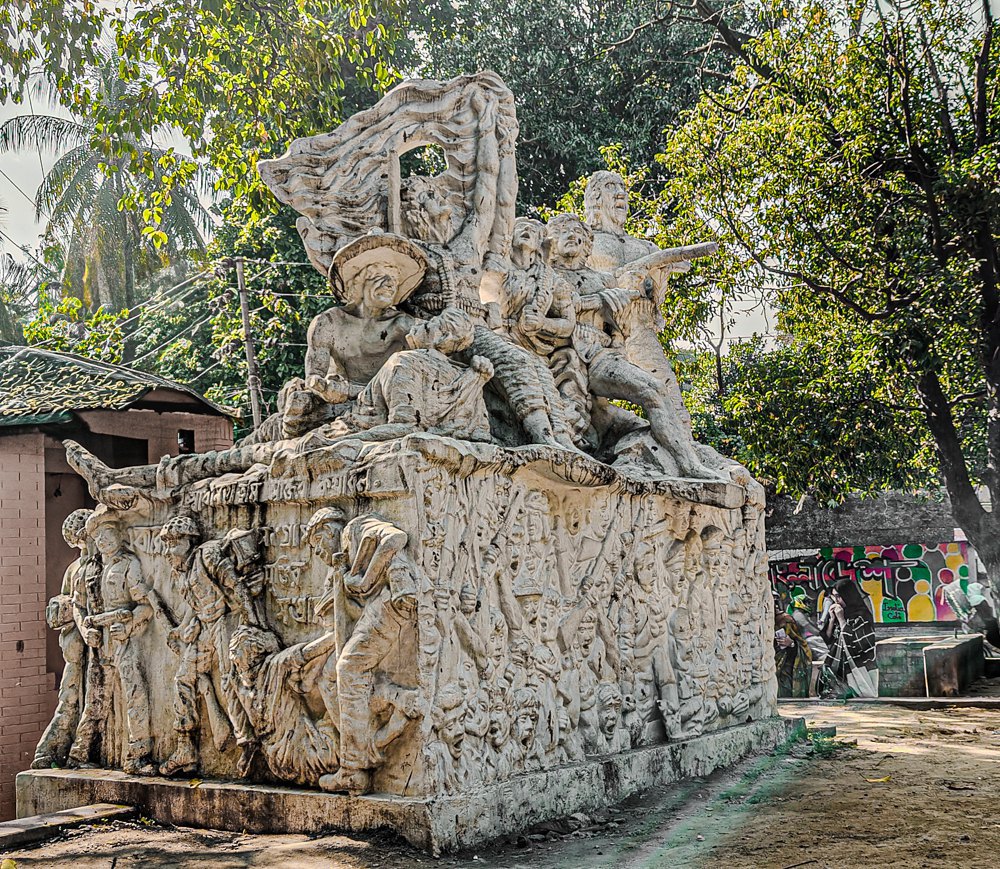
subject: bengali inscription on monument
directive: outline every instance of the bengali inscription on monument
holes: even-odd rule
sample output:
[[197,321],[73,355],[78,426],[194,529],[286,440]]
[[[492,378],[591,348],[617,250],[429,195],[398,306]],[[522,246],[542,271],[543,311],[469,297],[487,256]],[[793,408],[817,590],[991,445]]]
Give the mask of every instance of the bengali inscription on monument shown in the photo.
[[[515,217],[517,124],[510,92],[494,74],[482,73],[445,82],[407,81],[329,134],[296,141],[284,157],[261,164],[260,173],[275,195],[302,215],[297,224],[306,252],[341,301],[312,322],[302,377],[285,384],[276,413],[229,451],[164,459],[159,465],[112,470],[72,441],[66,451],[100,506],[71,515],[63,534],[81,552],[46,613],[67,658],[58,709],[36,752],[35,768],[99,766],[145,777],[197,776],[295,785],[330,793],[422,797],[474,794],[525,775],[684,740],[773,716],[775,700],[761,489],[744,469],[694,441],[676,380],[656,340],[663,281],[714,249],[711,243],[666,251],[624,233],[627,203],[622,178],[600,171],[587,184],[586,220],[563,214],[546,224]],[[448,168],[438,176],[401,176],[400,155],[428,143],[444,149]],[[644,419],[612,403],[618,398],[643,407]]]

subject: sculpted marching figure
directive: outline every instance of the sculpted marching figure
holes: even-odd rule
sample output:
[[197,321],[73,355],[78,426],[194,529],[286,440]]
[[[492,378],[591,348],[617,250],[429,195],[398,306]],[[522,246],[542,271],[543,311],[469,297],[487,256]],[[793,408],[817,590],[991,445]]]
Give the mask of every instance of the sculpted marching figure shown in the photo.
[[[199,756],[194,737],[200,724],[199,696],[206,706],[216,748],[221,750],[234,732],[241,751],[240,773],[246,773],[253,750],[254,735],[245,711],[239,702],[229,662],[229,644],[235,620],[257,627],[264,627],[253,594],[229,552],[228,541],[218,540],[201,543],[201,532],[191,517],[179,516],[168,521],[160,531],[172,569],[172,579],[190,612],[178,626],[169,628],[167,643],[181,657],[175,678],[174,727],[177,737],[176,749],[159,768],[162,775],[192,772],[197,768]],[[218,674],[224,706],[220,705],[213,679]]]
[[[103,608],[90,613],[83,620],[84,640],[103,655],[109,669],[108,676],[116,676],[121,690],[125,715],[126,745],[122,767],[127,774],[155,775],[156,767],[151,758],[153,745],[150,726],[149,691],[138,641],[154,614],[154,609],[149,600],[156,595],[145,582],[138,559],[125,543],[119,517],[114,512],[98,509],[87,521],[86,534],[92,538],[103,563],[100,586]],[[71,758],[78,765],[87,765],[99,727],[110,715],[112,695],[110,689],[87,697]]]

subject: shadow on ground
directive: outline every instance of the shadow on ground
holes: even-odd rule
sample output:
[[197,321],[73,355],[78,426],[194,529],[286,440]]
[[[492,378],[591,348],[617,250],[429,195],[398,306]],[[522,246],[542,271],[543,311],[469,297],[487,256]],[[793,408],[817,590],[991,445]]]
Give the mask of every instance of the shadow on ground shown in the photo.
[[838,736],[795,743],[767,756],[750,759],[727,771],[645,794],[596,817],[578,816],[476,851],[434,859],[390,838],[266,836],[171,828],[137,822],[92,825],[37,847],[11,854],[17,868],[71,866],[75,869],[204,869],[245,869],[249,867],[377,869],[410,869],[417,866],[501,867],[505,869],[654,869],[670,867],[766,867],[816,869],[827,867],[995,867],[1000,864],[1000,821],[991,810],[1000,798],[1000,713],[978,709],[916,711],[888,706],[833,706],[803,703],[782,706],[782,714],[805,717],[812,726],[837,726]]

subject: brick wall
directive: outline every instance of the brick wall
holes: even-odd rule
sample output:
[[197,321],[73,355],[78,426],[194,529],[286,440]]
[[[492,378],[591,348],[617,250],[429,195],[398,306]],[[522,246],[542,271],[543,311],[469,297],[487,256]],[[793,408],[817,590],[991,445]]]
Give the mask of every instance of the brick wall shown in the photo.
[[36,743],[53,712],[55,704],[54,675],[48,672],[46,664],[46,626],[43,619],[46,596],[45,563],[44,439],[40,434],[0,435],[0,662],[0,820],[14,816],[14,775],[30,764]]
[[195,431],[195,451],[199,453],[225,449],[233,445],[233,424],[228,418],[212,415],[132,409],[126,412],[101,410],[82,412],[78,414],[92,432],[98,434],[117,435],[148,441],[148,463],[155,464],[165,455],[178,455],[177,432],[181,429]]

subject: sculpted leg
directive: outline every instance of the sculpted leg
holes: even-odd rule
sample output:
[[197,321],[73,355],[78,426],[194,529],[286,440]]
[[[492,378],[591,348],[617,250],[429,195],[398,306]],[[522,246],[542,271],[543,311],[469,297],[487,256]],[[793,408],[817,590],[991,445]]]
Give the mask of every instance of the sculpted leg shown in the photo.
[[197,698],[198,666],[197,640],[184,647],[174,683],[175,690],[174,709],[175,718],[174,727],[177,737],[176,747],[172,754],[160,767],[160,773],[165,776],[170,776],[180,772],[192,772],[197,766],[198,757],[193,735],[199,723]]
[[373,733],[371,711],[375,669],[393,647],[402,623],[388,601],[376,600],[369,604],[337,662],[337,676],[341,741],[340,752],[341,770],[335,775],[320,778],[320,787],[329,791],[345,790],[354,795],[366,793],[370,786],[370,772],[373,767]]
[[659,384],[653,376],[617,355],[606,354],[596,359],[590,370],[590,384],[593,394],[608,398],[620,398],[640,405],[646,413],[653,436],[673,457],[682,475],[698,479],[713,478],[719,476],[703,465],[697,457],[694,442],[689,431],[676,416],[668,398],[662,395]]
[[150,711],[148,687],[140,666],[138,648],[131,642],[127,640],[119,644],[114,657],[121,684],[126,715],[127,747],[122,769],[127,773],[138,775],[150,775],[155,773],[156,767],[151,763],[152,743],[150,728]]
[[60,683],[56,710],[37,747],[31,767],[35,769],[50,768],[53,764],[60,765],[65,762],[81,717],[84,693],[83,688],[86,647],[78,632],[73,631],[62,645],[65,662],[63,674]]
[[109,689],[111,672],[109,666],[100,662],[96,651],[92,656],[87,672],[84,706],[74,740],[68,755],[68,765],[72,767],[85,767],[91,765],[91,756],[102,722],[107,721],[110,711],[111,693]]

